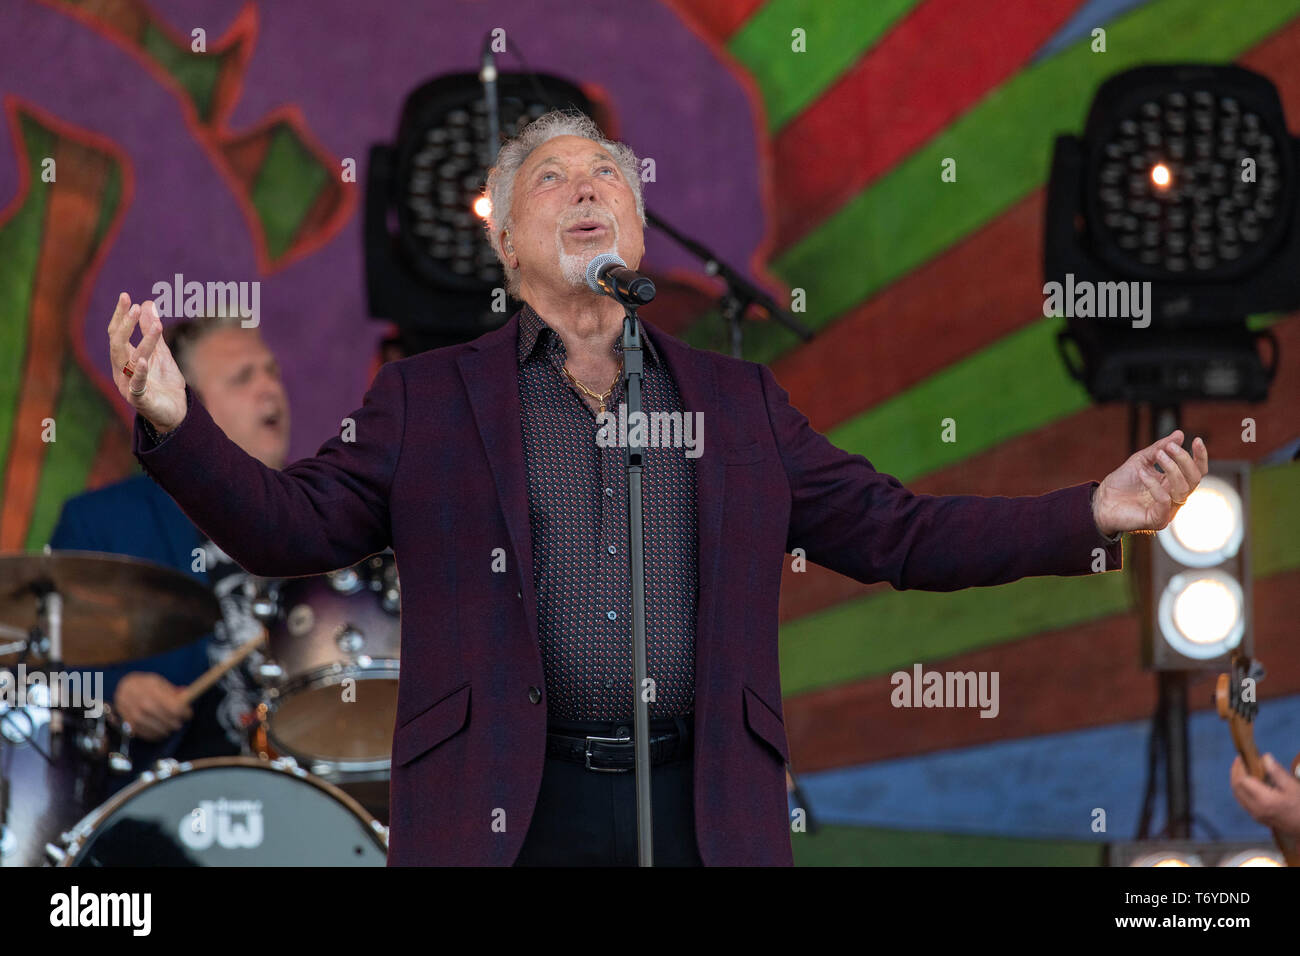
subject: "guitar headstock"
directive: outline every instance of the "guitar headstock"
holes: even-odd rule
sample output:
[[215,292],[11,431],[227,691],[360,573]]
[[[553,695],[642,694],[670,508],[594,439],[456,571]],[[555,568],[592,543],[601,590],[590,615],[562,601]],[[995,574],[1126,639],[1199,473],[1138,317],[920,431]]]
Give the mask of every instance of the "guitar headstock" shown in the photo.
[[[1265,676],[1265,670],[1259,662],[1235,650],[1231,655],[1229,673],[1219,675],[1216,686],[1215,703],[1219,716],[1228,721],[1232,739],[1248,773],[1257,780],[1265,781],[1269,779],[1254,739],[1253,721],[1258,713],[1259,705],[1256,693],[1258,684]],[[1273,837],[1288,866],[1300,866],[1300,847],[1294,837],[1273,829]],[[1292,765],[1292,774],[1300,767],[1300,754]],[[1248,687],[1251,693],[1244,693]]]
[[[1221,718],[1230,719],[1234,716],[1248,724],[1253,722],[1258,713],[1258,698],[1253,691],[1267,674],[1259,660],[1246,656],[1238,650],[1231,654],[1229,673],[1220,675],[1216,684],[1215,699],[1216,708]],[[1248,695],[1243,693],[1249,679],[1252,693]]]

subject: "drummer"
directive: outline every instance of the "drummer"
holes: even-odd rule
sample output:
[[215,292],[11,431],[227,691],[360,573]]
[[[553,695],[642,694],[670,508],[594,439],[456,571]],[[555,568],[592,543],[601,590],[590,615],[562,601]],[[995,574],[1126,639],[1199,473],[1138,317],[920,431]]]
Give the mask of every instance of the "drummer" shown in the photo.
[[[139,475],[66,501],[49,545],[54,549],[106,552],[137,557],[179,569],[214,587],[224,618],[211,636],[178,650],[108,668],[104,675],[104,692],[133,733],[132,760],[138,772],[162,756],[184,760],[241,753],[256,698],[246,664],[233,670],[188,707],[183,700],[184,687],[233,649],[261,631],[249,609],[253,580],[201,534],[167,494],[148,477]],[[256,328],[244,328],[237,317],[185,320],[170,326],[164,337],[182,372],[224,432],[247,453],[272,468],[283,468],[288,454],[290,413],[278,363]]]

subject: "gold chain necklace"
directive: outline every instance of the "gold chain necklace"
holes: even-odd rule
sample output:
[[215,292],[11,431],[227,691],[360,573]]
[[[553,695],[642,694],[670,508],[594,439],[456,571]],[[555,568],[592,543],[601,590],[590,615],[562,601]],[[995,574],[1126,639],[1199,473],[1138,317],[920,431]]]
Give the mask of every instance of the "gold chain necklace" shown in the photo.
[[562,367],[566,375],[572,383],[586,395],[600,404],[598,414],[604,414],[606,410],[606,405],[621,375],[623,367],[623,361],[620,357],[619,368],[609,388],[602,394],[597,394],[578,381],[568,369],[566,365]]

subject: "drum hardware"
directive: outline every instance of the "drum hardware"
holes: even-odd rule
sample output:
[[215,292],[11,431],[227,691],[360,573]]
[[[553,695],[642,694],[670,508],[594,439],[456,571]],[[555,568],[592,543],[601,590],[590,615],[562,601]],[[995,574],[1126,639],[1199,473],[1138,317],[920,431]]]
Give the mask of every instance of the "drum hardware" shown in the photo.
[[261,683],[265,685],[276,685],[284,679],[284,672],[282,667],[278,664],[272,661],[266,661],[259,665],[256,671],[256,675]]
[[[44,844],[104,799],[107,789],[102,760],[96,757],[100,736],[91,721],[75,711],[68,712],[62,733],[54,734],[51,709],[30,700],[23,709],[0,708],[0,830],[0,866],[27,866],[40,865]],[[50,699],[39,698],[46,705]]]
[[[251,609],[267,629],[187,688],[190,703],[231,668],[248,658],[266,691],[257,713],[255,749],[277,773],[334,786],[367,811],[372,833],[387,834],[377,815],[386,820],[400,647],[400,586],[392,553],[387,553],[319,578],[260,581]],[[64,656],[90,667],[148,656],[189,643],[211,630],[221,613],[215,598],[202,585],[177,571],[114,555],[48,551],[42,555],[0,556],[0,621],[0,658],[41,659],[48,668]],[[0,716],[0,865],[32,865],[42,858],[77,866],[69,847],[88,838],[72,824],[106,797],[107,780],[132,773],[132,735],[108,703],[99,719],[39,707]],[[163,786],[199,765],[161,762],[126,787]],[[266,659],[248,656],[265,643]],[[31,769],[33,760],[51,771]],[[23,750],[15,766],[14,747]]]

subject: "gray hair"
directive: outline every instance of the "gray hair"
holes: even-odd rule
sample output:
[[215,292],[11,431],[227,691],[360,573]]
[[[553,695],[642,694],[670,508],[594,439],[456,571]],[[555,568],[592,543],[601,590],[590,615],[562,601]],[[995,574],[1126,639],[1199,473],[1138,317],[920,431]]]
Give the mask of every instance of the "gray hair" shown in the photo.
[[517,135],[502,146],[495,165],[489,171],[484,191],[490,202],[491,209],[484,224],[493,250],[501,264],[507,280],[507,292],[518,299],[520,284],[519,269],[512,269],[500,250],[500,235],[511,227],[511,207],[515,177],[531,153],[546,142],[560,136],[574,136],[594,140],[614,158],[624,178],[635,196],[637,211],[641,224],[645,225],[645,210],[637,157],[631,147],[607,139],[593,119],[576,110],[553,110],[528,123]]

